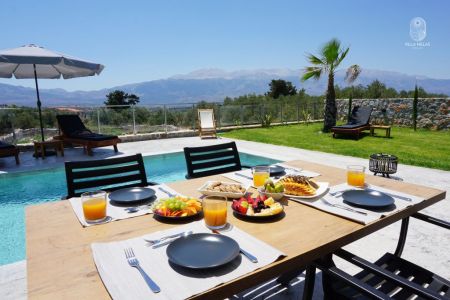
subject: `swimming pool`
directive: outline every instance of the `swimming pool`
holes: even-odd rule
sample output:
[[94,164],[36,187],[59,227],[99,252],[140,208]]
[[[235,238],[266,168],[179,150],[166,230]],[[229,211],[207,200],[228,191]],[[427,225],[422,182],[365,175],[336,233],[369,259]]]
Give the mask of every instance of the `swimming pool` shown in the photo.
[[[6,264],[25,259],[25,234],[24,207],[28,205],[60,200],[62,196],[67,194],[64,168],[54,168],[56,169],[44,170],[14,174],[0,175],[0,226],[1,230],[0,243],[0,265]],[[184,154],[181,152],[143,157],[148,180],[163,183],[171,182],[179,180],[183,180],[186,173]],[[240,153],[240,157],[242,164],[248,165],[269,164],[275,163],[280,161],[244,153]]]

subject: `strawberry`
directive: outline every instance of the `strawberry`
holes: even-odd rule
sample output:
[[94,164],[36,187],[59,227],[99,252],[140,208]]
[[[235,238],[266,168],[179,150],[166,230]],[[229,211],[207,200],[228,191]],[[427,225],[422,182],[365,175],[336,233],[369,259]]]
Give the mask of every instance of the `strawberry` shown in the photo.
[[238,209],[238,211],[242,214],[246,214],[249,204],[247,201],[242,201],[239,206]]

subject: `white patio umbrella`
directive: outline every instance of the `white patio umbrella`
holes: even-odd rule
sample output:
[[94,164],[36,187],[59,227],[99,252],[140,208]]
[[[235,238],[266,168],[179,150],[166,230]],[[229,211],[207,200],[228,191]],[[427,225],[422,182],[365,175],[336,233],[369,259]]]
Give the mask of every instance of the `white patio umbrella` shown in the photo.
[[99,75],[105,66],[87,61],[74,57],[45,49],[45,48],[30,44],[18,48],[5,50],[0,50],[0,78],[10,78],[13,76],[17,79],[27,79],[34,78],[35,82],[37,97],[37,103],[39,115],[42,141],[44,141],[44,136],[41,111],[41,104],[38,85],[38,78],[53,79],[58,79],[62,77],[65,79],[88,76]]

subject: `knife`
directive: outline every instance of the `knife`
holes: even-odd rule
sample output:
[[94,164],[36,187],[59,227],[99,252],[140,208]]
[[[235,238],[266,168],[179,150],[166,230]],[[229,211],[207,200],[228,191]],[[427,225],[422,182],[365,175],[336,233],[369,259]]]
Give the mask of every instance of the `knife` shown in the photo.
[[[240,252],[250,260],[250,261],[254,263],[258,263],[258,259],[253,255],[250,253],[246,251],[240,247]],[[218,234],[220,235],[221,233],[220,232],[216,230],[212,230],[213,233]]]
[[253,178],[249,176],[239,173],[233,173],[237,176],[238,176],[251,180],[253,180]]
[[191,231],[187,231],[189,232],[184,232],[183,234],[173,238],[166,240],[165,241],[152,246],[152,249],[156,249],[166,245],[170,244],[176,240],[180,238],[189,236],[190,235],[194,233]]

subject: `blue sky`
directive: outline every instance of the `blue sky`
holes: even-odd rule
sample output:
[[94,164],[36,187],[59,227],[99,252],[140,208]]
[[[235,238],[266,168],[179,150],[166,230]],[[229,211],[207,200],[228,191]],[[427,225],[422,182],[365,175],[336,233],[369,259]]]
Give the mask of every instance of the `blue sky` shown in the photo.
[[[0,49],[14,48],[25,44],[34,43],[50,49],[104,64],[106,68],[100,76],[66,80],[40,80],[40,86],[44,88],[64,88],[68,90],[91,90],[163,78],[203,68],[219,68],[227,70],[270,68],[302,68],[306,66],[305,52],[317,52],[323,43],[334,37],[339,38],[343,44],[351,48],[343,67],[356,63],[364,68],[396,71],[411,74],[424,75],[435,78],[450,79],[450,20],[448,16],[450,2],[445,0],[418,1],[354,0],[331,1],[259,0],[227,0],[91,1],[80,0],[74,1],[26,1],[16,0],[2,3],[0,14],[0,24],[3,29],[0,41]],[[427,38],[431,46],[419,50],[404,46],[406,42],[413,42],[409,36],[409,21],[418,15],[427,21]],[[33,86],[33,80],[0,79],[0,83]]]

